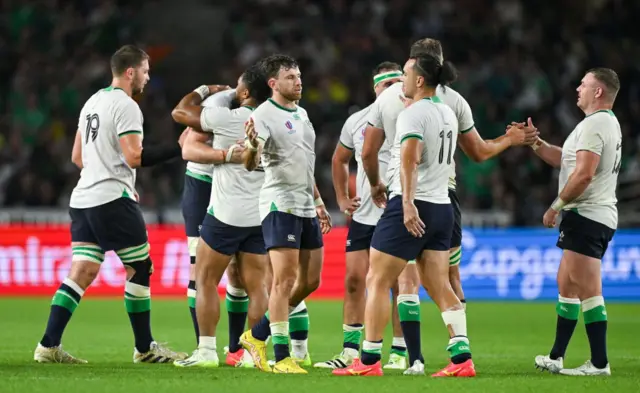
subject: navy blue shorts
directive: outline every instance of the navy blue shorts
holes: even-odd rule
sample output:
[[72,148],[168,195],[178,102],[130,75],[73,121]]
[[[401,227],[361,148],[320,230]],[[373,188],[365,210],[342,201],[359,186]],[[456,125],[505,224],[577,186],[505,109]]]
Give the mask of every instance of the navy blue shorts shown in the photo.
[[148,239],[146,227],[142,213],[138,203],[126,197],[122,197],[108,203],[94,207],[80,209],[76,208],[70,208],[71,226],[71,236],[72,242],[80,242],[96,244],[100,246],[104,252],[111,251],[117,251],[147,243]]
[[181,205],[182,213],[185,225],[186,237],[200,237],[200,228],[204,220],[211,196],[211,183],[206,181],[195,178],[189,175],[184,175],[184,187]]
[[347,235],[346,252],[350,252],[364,250],[369,250],[374,231],[375,231],[375,226],[371,225],[362,224],[352,219],[349,225],[348,233]]
[[276,211],[272,211],[266,216],[262,222],[262,228],[264,236],[264,242],[267,250],[274,248],[315,249],[323,247],[323,239],[318,218],[305,218],[296,216],[288,213]]
[[402,197],[396,196],[389,201],[386,208],[377,225],[371,243],[371,247],[379,251],[408,261],[418,258],[423,250],[445,251],[450,249],[451,235],[454,221],[453,210],[451,204],[436,204],[418,200],[414,201],[421,219],[425,225],[425,233],[422,238],[417,238],[410,234],[404,225],[403,216]]
[[460,205],[457,195],[456,191],[452,189],[449,189],[448,192],[452,207],[453,210],[454,220],[451,237],[450,248],[456,248],[461,246],[462,234],[462,221]]
[[266,254],[266,251],[261,226],[249,227],[238,227],[226,224],[209,214],[206,215],[202,223],[200,234],[201,239],[210,247],[214,250],[225,255],[234,255],[238,252],[242,252],[262,255]]

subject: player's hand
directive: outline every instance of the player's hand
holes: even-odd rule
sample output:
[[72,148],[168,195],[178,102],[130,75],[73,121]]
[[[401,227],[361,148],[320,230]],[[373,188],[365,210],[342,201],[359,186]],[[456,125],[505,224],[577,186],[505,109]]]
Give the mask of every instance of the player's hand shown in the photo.
[[399,95],[399,97],[403,104],[405,108],[406,108],[412,104],[413,102],[413,100],[404,96],[405,95]]
[[209,90],[209,94],[211,95],[219,92],[222,91],[231,89],[231,87],[227,85],[208,85]]
[[404,222],[405,226],[411,235],[418,238],[423,236],[425,232],[425,224],[421,220],[419,216],[417,208],[413,202],[403,202],[403,212]]
[[328,234],[332,228],[332,224],[331,217],[326,208],[324,204],[316,207],[316,212],[318,216],[322,234]]
[[357,196],[351,199],[347,198],[341,198],[338,202],[339,207],[341,212],[350,217],[354,212],[356,210],[360,207],[361,203],[361,198]]
[[242,156],[242,155],[245,150],[245,148],[243,144],[236,144],[234,147],[233,151],[231,153],[231,158],[229,158],[229,163],[237,164],[241,164],[244,162]]
[[253,120],[254,119],[250,118],[249,119],[245,124],[245,133],[247,137],[247,139],[253,148],[258,148],[257,132],[255,129],[255,125]]
[[551,208],[549,208],[545,213],[543,217],[543,225],[546,227],[550,228],[554,228],[556,224],[556,220],[559,213],[559,212]]
[[191,127],[186,127],[181,134],[178,141],[180,147],[182,148],[186,139],[186,138],[191,130],[192,130]]
[[512,146],[531,145],[536,142],[539,136],[539,132],[537,128],[533,125],[531,118],[529,117],[526,124],[513,122],[507,126],[506,131],[507,136],[510,138]]
[[387,200],[387,189],[385,185],[381,182],[377,185],[371,187],[371,197],[375,205],[382,209],[386,208]]

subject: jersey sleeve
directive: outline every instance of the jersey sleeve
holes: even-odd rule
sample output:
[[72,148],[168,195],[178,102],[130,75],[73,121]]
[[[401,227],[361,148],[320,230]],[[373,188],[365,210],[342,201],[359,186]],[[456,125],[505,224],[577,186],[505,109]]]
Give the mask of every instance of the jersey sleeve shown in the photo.
[[576,150],[577,151],[585,150],[601,155],[604,147],[604,131],[601,122],[597,121],[588,121],[583,123],[584,126],[577,139]]
[[470,131],[474,128],[474,123],[473,114],[469,104],[468,103],[465,98],[460,95],[456,105],[455,112],[458,122],[458,130],[460,134],[463,134]]
[[378,128],[383,129],[383,119],[380,102],[380,98],[377,98],[372,105],[367,117],[367,122],[372,126]]
[[235,96],[235,89],[221,91],[207,97],[202,103],[202,107],[221,107],[230,108],[232,103]]
[[229,123],[232,116],[232,112],[229,108],[225,107],[203,107],[200,118],[201,127],[203,131],[212,132],[216,129]]
[[396,138],[399,139],[401,145],[406,140],[414,138],[422,141],[424,138],[424,125],[421,123],[425,121],[416,115],[416,110],[403,110],[398,117],[396,125]]
[[339,140],[339,143],[344,147],[350,150],[354,150],[353,135],[351,131],[353,126],[351,121],[352,117],[349,117],[345,122],[342,128]]
[[261,113],[254,113],[251,117],[254,121],[254,126],[261,144],[265,143],[269,140],[270,136],[270,129],[268,125],[266,117]]
[[130,134],[142,134],[143,128],[142,112],[136,102],[132,100],[127,100],[121,101],[121,104],[115,107],[114,122],[117,134],[120,137]]

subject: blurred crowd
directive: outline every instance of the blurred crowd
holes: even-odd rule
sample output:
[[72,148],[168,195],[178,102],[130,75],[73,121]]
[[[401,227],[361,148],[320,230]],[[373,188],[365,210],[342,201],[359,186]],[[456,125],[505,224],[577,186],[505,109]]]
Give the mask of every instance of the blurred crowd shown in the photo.
[[[640,118],[640,47],[635,40],[633,15],[640,15],[640,2],[611,0],[555,1],[552,6],[546,2],[517,0],[440,0],[436,1],[334,0],[237,0],[226,4],[227,23],[222,32],[222,60],[214,70],[221,80],[212,82],[233,84],[244,68],[260,57],[275,52],[288,53],[299,60],[303,77],[303,106],[308,111],[318,135],[316,175],[324,200],[335,205],[329,163],[343,123],[349,114],[373,102],[371,71],[381,61],[405,62],[410,44],[418,38],[433,37],[442,40],[445,58],[453,62],[461,73],[453,87],[466,97],[472,108],[477,129],[486,140],[503,134],[507,123],[531,117],[545,140],[559,145],[583,116],[576,106],[577,94],[575,90],[585,70],[599,65],[616,69],[623,85],[613,110],[621,123],[623,135],[622,176],[639,176]],[[80,106],[94,91],[109,84],[108,57],[122,43],[144,44],[136,16],[138,2],[112,1],[2,1],[0,41],[0,163],[0,206],[67,206],[69,195],[79,174],[69,161]],[[509,211],[515,225],[536,225],[557,193],[557,173],[524,148],[513,148],[493,160],[478,164],[469,161],[460,151],[457,155],[458,188],[463,211]],[[177,160],[155,168],[141,170],[138,184],[142,204],[150,208],[178,207],[185,164]],[[168,97],[162,86],[181,83],[168,71],[152,69],[152,84],[140,101],[145,118],[145,130],[152,129],[154,135],[178,135],[179,129],[171,120],[170,111],[180,97]],[[163,82],[154,86],[154,77]]]

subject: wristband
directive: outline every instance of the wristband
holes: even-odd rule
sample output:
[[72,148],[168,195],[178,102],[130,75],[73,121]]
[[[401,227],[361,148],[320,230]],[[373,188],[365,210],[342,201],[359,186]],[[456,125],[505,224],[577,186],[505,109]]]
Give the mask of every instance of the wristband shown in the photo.
[[558,212],[559,211],[566,205],[566,202],[559,197],[557,197],[554,201],[551,206],[551,209]]
[[194,90],[201,98],[203,101],[209,94],[209,90],[208,86],[204,85],[202,85],[200,86]]
[[539,148],[544,144],[544,141],[542,139],[538,138],[530,147],[535,151]]
[[235,144],[231,146],[230,146],[228,150],[224,156],[226,164],[227,163],[229,163],[231,161],[233,152],[236,146]]
[[316,207],[323,206],[324,204],[324,203],[321,197],[317,197],[319,198],[316,198],[314,202],[315,206]]
[[259,149],[256,147],[254,147],[248,139],[245,139],[244,145],[246,149],[247,149],[252,152],[255,152]]

